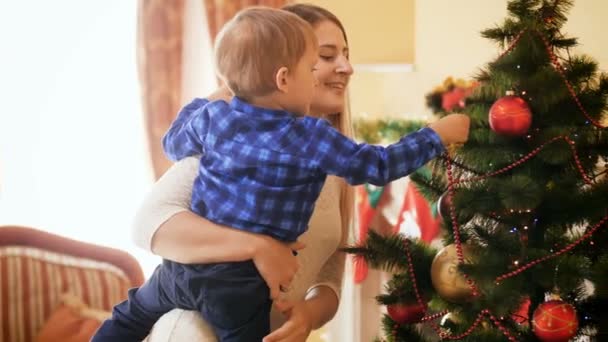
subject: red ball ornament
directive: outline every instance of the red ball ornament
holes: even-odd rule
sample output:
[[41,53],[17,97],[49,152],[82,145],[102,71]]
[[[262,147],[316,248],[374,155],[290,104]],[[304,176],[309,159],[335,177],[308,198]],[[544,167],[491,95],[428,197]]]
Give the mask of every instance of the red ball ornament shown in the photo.
[[493,131],[500,135],[513,136],[521,136],[525,134],[530,127],[532,120],[532,116],[531,111],[528,105],[522,98],[511,95],[507,95],[497,100],[490,109],[489,116],[489,123]]
[[422,305],[416,303],[408,304],[400,303],[395,304],[387,305],[388,316],[394,321],[400,324],[410,324],[419,322],[423,318],[425,314],[426,308]]
[[566,342],[576,335],[578,327],[578,320],[575,308],[571,305],[560,300],[551,300],[539,305],[534,312],[532,321],[534,334],[543,342]]

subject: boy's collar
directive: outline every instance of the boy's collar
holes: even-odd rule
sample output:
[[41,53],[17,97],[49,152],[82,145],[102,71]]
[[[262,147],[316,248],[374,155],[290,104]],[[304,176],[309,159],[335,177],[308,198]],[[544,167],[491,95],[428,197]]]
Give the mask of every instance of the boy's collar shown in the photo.
[[233,96],[231,103],[231,107],[236,110],[242,112],[246,113],[267,114],[275,116],[283,116],[285,115],[294,116],[294,114],[284,110],[271,109],[262,107],[255,106],[243,99],[236,96]]

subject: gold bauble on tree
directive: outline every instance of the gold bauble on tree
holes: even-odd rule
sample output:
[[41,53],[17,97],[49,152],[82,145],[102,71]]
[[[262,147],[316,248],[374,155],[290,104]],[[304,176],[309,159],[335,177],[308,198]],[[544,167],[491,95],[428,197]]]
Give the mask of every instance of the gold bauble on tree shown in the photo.
[[[450,244],[439,251],[432,262],[431,269],[431,278],[434,288],[441,297],[447,301],[455,303],[463,303],[469,301],[473,298],[472,294],[472,290],[468,284],[464,276],[458,269],[458,259],[455,244]],[[471,249],[470,245],[462,244],[462,247],[465,263],[470,263]]]

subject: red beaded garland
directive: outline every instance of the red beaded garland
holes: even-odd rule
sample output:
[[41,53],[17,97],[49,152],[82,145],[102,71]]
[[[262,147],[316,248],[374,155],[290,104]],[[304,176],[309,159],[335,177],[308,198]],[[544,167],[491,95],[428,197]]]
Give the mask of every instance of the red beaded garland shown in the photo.
[[574,88],[568,80],[563,67],[559,62],[556,56],[552,50],[550,45],[546,37],[539,32],[535,31],[537,35],[541,38],[549,55],[553,65],[563,79],[570,94],[579,109],[588,120],[595,126],[599,128],[608,128],[599,122],[591,117],[582,105],[579,99],[574,90]]

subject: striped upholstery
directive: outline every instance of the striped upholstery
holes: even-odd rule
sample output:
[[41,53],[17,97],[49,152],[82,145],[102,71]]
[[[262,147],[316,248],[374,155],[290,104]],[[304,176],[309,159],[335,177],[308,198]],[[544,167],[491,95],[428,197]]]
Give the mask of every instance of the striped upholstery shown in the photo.
[[[79,243],[86,249],[86,253],[73,253],[69,254],[58,252],[56,248],[45,249],[38,246],[19,244],[4,244],[2,237],[7,231],[0,227],[0,342],[28,342],[33,340],[55,308],[60,304],[62,294],[70,293],[80,298],[91,308],[110,311],[115,304],[125,299],[129,288],[140,285],[143,280],[141,273],[134,276],[126,273],[124,269],[102,258],[97,259],[85,254],[91,254],[91,245],[66,239],[68,245],[64,246],[66,250],[71,250],[69,244]],[[102,256],[110,250],[104,247],[94,246]],[[122,257],[130,257],[127,253],[117,251],[123,254]]]

